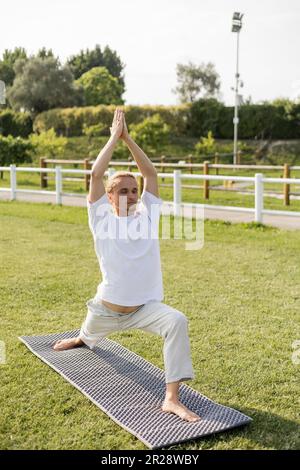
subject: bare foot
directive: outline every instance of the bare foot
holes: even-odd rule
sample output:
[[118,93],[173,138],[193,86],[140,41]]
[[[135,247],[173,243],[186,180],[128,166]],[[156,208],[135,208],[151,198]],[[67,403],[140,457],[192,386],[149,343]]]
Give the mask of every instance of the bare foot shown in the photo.
[[192,422],[198,421],[202,418],[184,406],[181,402],[177,401],[164,400],[162,407],[162,411],[173,413],[177,415],[181,418],[187,421]]
[[84,344],[80,338],[68,338],[70,339],[59,340],[54,344],[53,349],[57,351],[60,351],[73,348],[78,347]]

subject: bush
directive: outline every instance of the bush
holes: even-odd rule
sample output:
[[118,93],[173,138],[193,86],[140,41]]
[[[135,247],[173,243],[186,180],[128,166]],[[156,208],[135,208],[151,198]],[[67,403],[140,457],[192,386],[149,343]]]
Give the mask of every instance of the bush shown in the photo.
[[[268,104],[248,104],[242,105],[239,109],[239,126],[238,130],[240,139],[251,139],[255,138],[290,139],[300,138],[300,105],[292,104],[287,107],[283,104],[276,105]],[[233,125],[234,107],[228,107],[214,99],[201,99],[192,104],[188,129],[189,134],[193,136],[198,135],[205,136],[210,130],[218,139],[233,139]]]
[[159,114],[156,114],[151,117],[147,118],[142,122],[135,125],[131,125],[129,131],[132,138],[148,152],[153,154],[159,151],[163,145],[167,144],[169,140],[170,128],[162,119]]
[[67,139],[64,137],[57,137],[53,128],[38,134],[32,134],[29,136],[29,140],[32,145],[34,152],[37,156],[54,157],[63,156],[65,148],[67,144]]
[[206,99],[202,98],[193,103],[191,107],[190,114],[190,118],[188,124],[188,131],[191,136],[202,136],[206,135],[210,131],[217,136],[218,132],[218,126],[220,111],[225,107],[214,98]]
[[195,145],[195,154],[198,155],[203,155],[212,154],[215,150],[214,151],[215,145],[215,141],[214,139],[211,131],[209,131],[207,135],[207,137],[201,137],[199,142]]
[[15,138],[11,136],[6,137],[0,136],[0,166],[7,166],[13,164],[32,163],[32,154],[34,150],[33,146],[30,142],[19,137]]
[[[267,104],[257,105],[244,105],[239,108],[239,137],[242,139],[252,139],[256,137],[259,139],[291,139],[300,138],[300,131],[299,120],[297,121],[296,105],[287,113],[285,106],[276,106]],[[221,107],[219,115],[219,120],[216,134],[218,138],[233,139],[233,125],[234,107]]]
[[83,125],[83,134],[90,138],[93,137],[98,137],[105,136],[107,133],[107,126],[104,124],[100,123],[95,125],[90,126],[86,126],[86,124]]
[[[212,156],[218,153],[221,155],[227,154],[229,156],[233,154],[233,146],[232,142],[228,143],[220,143],[216,142],[211,131],[209,131],[206,137],[201,137],[199,142],[195,146],[195,155],[199,156],[203,155],[204,156]],[[238,144],[238,149],[246,153],[248,152],[253,153],[254,151],[253,147],[243,142],[239,141]]]
[[27,113],[15,112],[10,109],[5,109],[0,112],[0,133],[4,136],[12,135],[14,137],[20,136],[21,137],[26,137],[32,132],[32,128],[33,124],[30,115]]

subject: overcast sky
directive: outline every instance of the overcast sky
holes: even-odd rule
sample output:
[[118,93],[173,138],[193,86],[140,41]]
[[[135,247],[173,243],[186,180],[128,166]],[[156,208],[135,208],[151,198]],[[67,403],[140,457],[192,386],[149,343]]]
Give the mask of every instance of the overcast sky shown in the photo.
[[240,75],[245,84],[242,93],[246,99],[250,94],[254,102],[282,97],[294,98],[300,94],[300,0],[104,0],[8,0],[1,3],[0,54],[6,49],[22,46],[31,54],[42,47],[51,48],[63,62],[71,55],[99,44],[102,48],[106,45],[115,50],[125,65],[126,104],[159,104],[170,105],[179,103],[176,95],[171,91],[176,85],[176,63],[197,63],[212,61],[221,79],[221,93],[226,104],[233,105],[234,97],[230,88],[234,83],[236,52],[236,34],[231,32],[231,22],[233,11],[244,12],[243,26],[240,36]]

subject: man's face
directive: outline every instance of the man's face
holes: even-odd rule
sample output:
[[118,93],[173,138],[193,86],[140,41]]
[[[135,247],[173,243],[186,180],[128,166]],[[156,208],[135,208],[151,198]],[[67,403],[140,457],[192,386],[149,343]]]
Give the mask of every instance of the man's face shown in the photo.
[[[138,200],[138,187],[136,181],[131,177],[124,176],[117,179],[117,183],[113,190],[108,195],[110,202],[114,206],[115,210],[119,216],[127,216],[129,210],[129,213],[133,213],[136,204]],[[124,199],[124,209],[122,203],[122,199]]]

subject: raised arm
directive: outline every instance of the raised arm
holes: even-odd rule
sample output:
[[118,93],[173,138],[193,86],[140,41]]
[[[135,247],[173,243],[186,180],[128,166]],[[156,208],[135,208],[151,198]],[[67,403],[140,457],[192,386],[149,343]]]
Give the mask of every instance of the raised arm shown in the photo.
[[95,202],[103,196],[105,192],[105,187],[103,182],[103,178],[104,174],[107,169],[115,147],[122,132],[123,127],[122,116],[122,112],[116,108],[112,125],[110,129],[111,135],[108,141],[99,154],[92,167],[88,199],[90,203]]
[[158,178],[156,169],[151,161],[148,157],[132,138],[129,135],[125,119],[125,115],[123,113],[123,131],[120,138],[126,143],[133,157],[136,162],[138,167],[144,178],[144,189],[149,192],[153,194],[157,197],[159,197],[158,188]]

